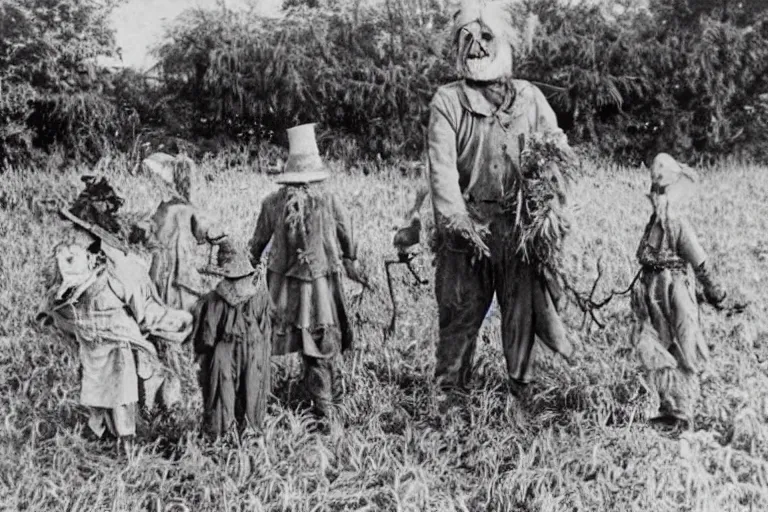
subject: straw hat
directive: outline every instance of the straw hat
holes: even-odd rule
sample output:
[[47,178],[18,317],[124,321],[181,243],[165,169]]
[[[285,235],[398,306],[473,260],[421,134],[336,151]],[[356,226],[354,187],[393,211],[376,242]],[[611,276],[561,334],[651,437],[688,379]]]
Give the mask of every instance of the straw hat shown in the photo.
[[680,163],[670,155],[665,153],[660,153],[654,159],[650,171],[653,188],[662,190],[671,199],[678,199],[688,195],[692,192],[698,180],[697,172],[689,166]]
[[217,257],[217,263],[214,265],[210,264],[200,270],[203,273],[231,279],[237,279],[249,276],[255,273],[256,271],[242,252],[238,251],[229,243],[223,243],[219,245]]
[[329,177],[326,165],[320,156],[316,141],[315,130],[315,123],[310,123],[297,126],[287,130],[289,141],[289,155],[285,167],[285,172],[277,177],[276,182],[280,184],[305,184],[323,181]]

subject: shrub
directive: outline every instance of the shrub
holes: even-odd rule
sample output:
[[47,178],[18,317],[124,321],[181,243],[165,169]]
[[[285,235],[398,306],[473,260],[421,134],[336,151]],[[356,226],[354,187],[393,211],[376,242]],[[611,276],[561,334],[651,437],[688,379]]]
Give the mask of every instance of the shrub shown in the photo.
[[114,55],[115,43],[107,18],[115,2],[110,0],[99,5],[84,0],[8,0],[0,4],[0,96],[0,167],[18,163],[29,158],[34,146],[46,149],[60,144],[71,157],[97,158],[113,138],[120,125],[120,116],[109,96],[109,76],[96,63],[96,57]]

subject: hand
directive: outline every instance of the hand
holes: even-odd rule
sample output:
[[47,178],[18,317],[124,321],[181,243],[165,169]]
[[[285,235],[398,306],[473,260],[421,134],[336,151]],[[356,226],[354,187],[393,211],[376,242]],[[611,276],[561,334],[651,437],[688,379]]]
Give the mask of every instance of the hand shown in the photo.
[[467,215],[462,215],[451,218],[447,226],[449,230],[469,241],[475,251],[475,257],[490,257],[490,250],[483,238],[489,234],[488,226],[477,224]]

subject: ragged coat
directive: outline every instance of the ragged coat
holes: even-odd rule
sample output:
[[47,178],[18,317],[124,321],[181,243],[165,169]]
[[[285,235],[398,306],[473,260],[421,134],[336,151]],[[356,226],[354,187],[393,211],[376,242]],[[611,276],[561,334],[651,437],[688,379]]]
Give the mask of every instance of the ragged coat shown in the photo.
[[78,341],[82,373],[80,402],[87,406],[107,408],[138,402],[138,378],[148,379],[163,370],[154,344],[148,340],[148,336],[156,336],[179,343],[192,331],[192,315],[186,312],[169,308],[159,301],[148,278],[146,267],[134,257],[106,248],[108,263],[96,270],[87,285],[61,301],[54,300],[58,291],[57,285],[46,295],[41,314],[51,319],[56,327]]
[[265,414],[267,398],[270,391],[271,326],[269,315],[269,297],[265,290],[259,291],[244,278],[239,286],[229,280],[224,280],[201,300],[193,338],[195,352],[201,357],[201,370],[200,381],[203,392],[206,430],[216,435],[220,435],[233,426],[238,419],[247,421],[253,427],[260,427]]

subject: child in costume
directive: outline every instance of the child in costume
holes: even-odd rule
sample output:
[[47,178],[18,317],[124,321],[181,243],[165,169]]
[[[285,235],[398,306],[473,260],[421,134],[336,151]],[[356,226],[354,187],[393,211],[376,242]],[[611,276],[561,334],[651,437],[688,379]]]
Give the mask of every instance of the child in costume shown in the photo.
[[357,247],[348,213],[334,194],[320,184],[329,176],[317,148],[313,124],[299,126],[288,130],[290,152],[285,171],[276,181],[285,186],[265,198],[250,245],[251,261],[255,267],[271,239],[267,271],[267,283],[274,307],[273,340],[273,354],[277,356],[301,351],[305,365],[304,385],[313,401],[315,412],[322,417],[331,413],[339,397],[341,353],[353,344],[353,332],[347,316],[342,276],[343,267],[351,278],[361,280],[360,269],[357,263]]
[[227,236],[203,211],[195,207],[193,201],[193,192],[196,182],[196,167],[192,160],[182,155],[174,157],[159,162],[149,158],[144,161],[144,165],[157,180],[157,184],[164,197],[153,214],[141,226],[147,238],[146,242],[152,252],[150,275],[161,297],[169,306],[193,312],[197,302],[210,288],[206,288],[195,264],[195,247],[203,244],[216,245],[226,240]]
[[238,252],[227,242],[219,246],[217,266],[208,266],[203,272],[223,278],[216,288],[201,299],[193,335],[194,348],[201,364],[200,379],[203,395],[204,417],[204,430],[215,436],[220,436],[237,424],[260,428],[265,414],[270,385],[271,329],[269,314],[269,298],[266,292],[260,294],[253,282],[255,271],[244,255]]
[[156,397],[161,397],[166,406],[172,406],[178,398],[173,384],[177,382],[162,363],[154,343],[159,338],[178,344],[191,333],[193,320],[192,315],[184,311],[169,308],[157,298],[146,269],[138,259],[127,251],[120,240],[101,226],[89,222],[64,209],[60,213],[74,224],[64,234],[63,241],[56,247],[57,273],[56,281],[46,296],[38,320],[54,326],[77,341],[82,371],[80,402],[90,409],[89,427],[99,438],[107,430],[126,446],[135,434],[138,404],[152,410]]
[[696,278],[702,284],[706,300],[713,305],[721,305],[727,293],[715,282],[710,273],[710,262],[688,221],[674,208],[697,179],[692,169],[679,163],[669,155],[663,153],[656,156],[651,167],[651,192],[649,196],[654,210],[638,248],[637,256],[642,268],[640,279],[633,292],[632,305],[636,318],[632,336],[642,364],[660,397],[660,414],[651,422],[671,425],[692,426],[693,410],[699,395],[699,376],[708,358],[708,353],[699,324],[699,312],[696,297]]

